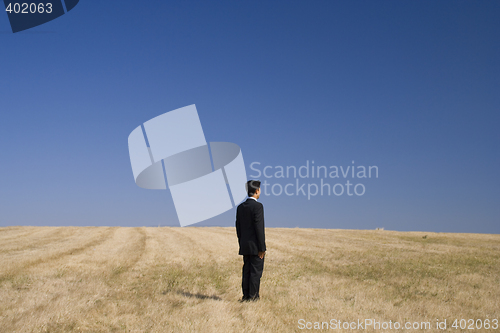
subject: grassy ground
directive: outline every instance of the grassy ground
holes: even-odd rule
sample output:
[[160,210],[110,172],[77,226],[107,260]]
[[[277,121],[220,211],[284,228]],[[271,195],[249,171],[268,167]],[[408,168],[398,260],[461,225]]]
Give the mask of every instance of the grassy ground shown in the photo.
[[[311,331],[298,328],[308,322],[353,321],[371,319],[380,322],[431,322],[432,328],[427,332],[436,331],[436,319],[447,320],[448,332],[459,332],[465,330],[449,329],[454,319],[500,320],[500,235],[427,233],[413,232],[301,229],[266,229],[268,251],[261,286],[261,301],[239,304],[242,258],[237,255],[238,247],[234,228],[205,228],[9,227],[0,229],[0,332],[280,332]],[[393,331],[364,326],[362,332]],[[500,332],[500,327],[495,330],[474,329],[473,332]]]

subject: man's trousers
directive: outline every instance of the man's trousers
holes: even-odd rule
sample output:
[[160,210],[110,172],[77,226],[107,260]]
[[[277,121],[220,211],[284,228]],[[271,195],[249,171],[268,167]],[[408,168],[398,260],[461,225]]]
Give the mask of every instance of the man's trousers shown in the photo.
[[260,259],[257,255],[244,255],[243,258],[244,263],[243,267],[242,276],[242,283],[243,299],[257,299],[260,297],[259,294],[260,280],[263,272],[264,264],[264,259]]

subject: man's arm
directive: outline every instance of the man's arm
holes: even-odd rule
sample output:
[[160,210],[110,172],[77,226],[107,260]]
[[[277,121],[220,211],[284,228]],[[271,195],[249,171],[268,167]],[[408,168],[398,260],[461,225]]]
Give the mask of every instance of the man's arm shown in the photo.
[[237,211],[235,224],[236,228],[236,231],[238,239],[239,241],[241,234],[241,230],[239,221],[238,216],[238,211]]
[[258,243],[257,246],[258,244],[259,257],[263,258],[263,253],[265,253],[266,249],[265,239],[264,214],[263,205],[259,203],[256,207],[255,209],[254,216],[254,223],[255,231]]

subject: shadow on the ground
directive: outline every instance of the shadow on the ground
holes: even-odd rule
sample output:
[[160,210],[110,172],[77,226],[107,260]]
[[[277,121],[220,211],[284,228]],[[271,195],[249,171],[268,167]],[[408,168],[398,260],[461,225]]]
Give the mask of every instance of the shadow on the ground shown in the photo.
[[193,294],[192,293],[180,290],[178,290],[177,293],[186,297],[201,299],[207,299],[218,300],[222,300],[221,298],[215,295],[207,296],[209,295],[204,295],[199,293]]

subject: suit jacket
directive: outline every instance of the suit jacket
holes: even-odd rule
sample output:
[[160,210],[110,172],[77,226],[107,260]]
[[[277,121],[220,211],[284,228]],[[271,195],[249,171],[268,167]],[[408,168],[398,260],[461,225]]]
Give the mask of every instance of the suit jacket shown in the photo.
[[264,214],[263,205],[255,200],[249,198],[237,207],[236,222],[236,228],[239,244],[239,255],[258,255],[258,252],[266,252],[264,224]]

